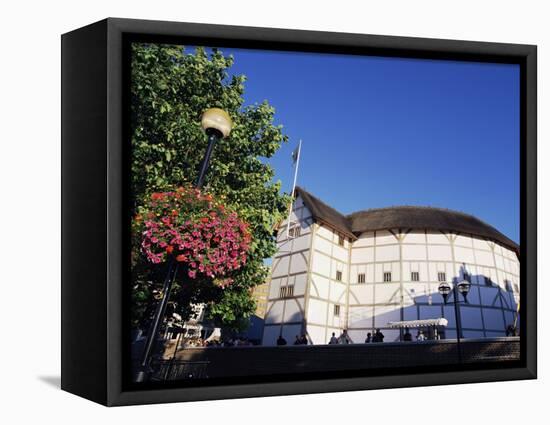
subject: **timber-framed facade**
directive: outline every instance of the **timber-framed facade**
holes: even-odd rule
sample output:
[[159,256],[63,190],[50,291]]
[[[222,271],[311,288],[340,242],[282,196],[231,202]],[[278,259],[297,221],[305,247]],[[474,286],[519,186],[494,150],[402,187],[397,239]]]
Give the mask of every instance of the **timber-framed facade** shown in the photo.
[[[464,279],[472,282],[467,304],[460,305],[459,316],[463,338],[484,338],[505,336],[507,327],[517,322],[520,277],[519,246],[491,226],[472,216],[454,211],[429,207],[396,207],[370,210],[344,215],[298,186],[289,223],[283,221],[277,235],[278,253],[274,256],[262,341],[264,345],[274,345],[280,334],[291,344],[296,335],[306,335],[311,344],[327,344],[333,332],[338,336],[345,328],[353,342],[364,342],[367,335],[380,328],[386,337],[385,341],[400,341],[403,331],[389,327],[389,322],[441,318],[448,318],[448,326],[441,337],[456,338],[456,326],[452,302],[446,305],[437,290],[441,280],[455,283]],[[287,225],[292,229],[300,228],[287,233]]]

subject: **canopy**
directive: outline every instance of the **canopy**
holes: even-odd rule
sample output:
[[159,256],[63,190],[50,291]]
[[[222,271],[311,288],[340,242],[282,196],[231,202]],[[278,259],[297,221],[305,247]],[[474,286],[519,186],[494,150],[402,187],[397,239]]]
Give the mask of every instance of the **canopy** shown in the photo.
[[448,326],[448,320],[444,318],[437,318],[435,319],[428,319],[418,320],[402,321],[388,322],[388,326],[392,328],[417,328],[433,326]]

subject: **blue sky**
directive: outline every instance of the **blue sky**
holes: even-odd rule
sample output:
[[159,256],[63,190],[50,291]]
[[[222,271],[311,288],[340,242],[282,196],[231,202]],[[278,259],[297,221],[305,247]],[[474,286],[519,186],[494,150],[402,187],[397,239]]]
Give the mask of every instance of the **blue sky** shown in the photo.
[[343,213],[364,209],[398,205],[424,205],[448,208],[470,213],[491,224],[512,239],[519,243],[519,69],[517,65],[303,53],[232,49],[220,49],[226,54],[233,54],[235,62],[231,73],[247,75],[245,102],[251,104],[267,99],[276,109],[276,124],[282,124],[291,141],[269,160],[287,192],[291,190],[292,178],[291,153],[301,138],[304,142],[297,183]]

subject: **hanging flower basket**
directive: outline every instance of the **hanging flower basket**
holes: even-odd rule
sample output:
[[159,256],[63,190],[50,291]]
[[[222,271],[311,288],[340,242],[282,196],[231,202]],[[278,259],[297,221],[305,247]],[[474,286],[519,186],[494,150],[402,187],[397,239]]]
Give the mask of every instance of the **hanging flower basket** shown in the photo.
[[143,207],[134,220],[142,237],[141,242],[141,249],[151,263],[157,264],[166,261],[171,255],[177,262],[185,264],[189,278],[194,279],[201,276],[211,278],[215,284],[224,287],[232,283],[232,279],[227,275],[245,265],[251,242],[251,236],[247,224],[238,217],[237,213],[228,209],[209,194],[204,194],[200,190],[188,187],[181,187],[174,191],[153,193],[147,206]]

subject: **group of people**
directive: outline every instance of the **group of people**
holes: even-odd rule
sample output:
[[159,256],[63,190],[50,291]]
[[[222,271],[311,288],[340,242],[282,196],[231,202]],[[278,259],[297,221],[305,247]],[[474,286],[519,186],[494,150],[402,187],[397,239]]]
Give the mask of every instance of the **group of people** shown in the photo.
[[[328,343],[329,345],[340,344],[350,344],[354,343],[353,341],[345,329],[344,329],[338,338],[335,334],[334,331]],[[364,342],[366,343],[379,342],[383,342],[384,338],[384,334],[379,330],[381,329],[377,329],[373,336],[369,331]]]
[[376,330],[373,336],[369,331],[365,340],[365,343],[371,343],[380,342],[384,342],[384,334],[379,330],[381,329],[376,329]]
[[[184,341],[182,346],[186,348],[193,347],[223,347],[246,346],[250,346],[254,345],[252,341],[242,337],[236,337],[227,339],[206,341],[200,338]],[[329,345],[342,344],[353,344],[354,342],[349,335],[345,328],[340,335],[336,336],[335,332],[332,332],[332,336],[328,342]],[[374,333],[368,333],[363,343],[380,343],[384,342],[384,334],[377,328]],[[293,345],[311,345],[312,343],[308,339],[306,334],[296,335]],[[405,328],[402,341],[413,341],[413,337],[408,328]],[[280,334],[275,344],[278,346],[284,346],[288,345],[287,340]],[[416,341],[424,341],[428,339],[425,333],[420,329],[416,336]]]
[[[302,334],[301,336],[297,335],[295,337],[294,345],[307,345],[310,343],[309,342],[306,335]],[[287,345],[287,342],[285,338],[281,335],[280,334],[276,342],[277,346],[283,346]]]
[[[416,340],[421,342],[427,340],[427,338],[423,331],[424,330],[419,330],[416,336]],[[408,328],[407,329],[406,327],[405,332],[403,335],[403,341],[404,341],[408,342],[414,340],[412,339],[412,335],[410,332]]]
[[348,331],[344,329],[338,338],[335,334],[334,331],[328,343],[329,345],[342,344],[351,344],[354,342],[353,341],[347,332]]
[[[349,335],[346,329],[344,329],[341,334],[337,337],[334,331],[328,343],[329,345],[342,344],[353,344],[354,342]],[[376,329],[376,331],[374,334],[368,333],[366,338],[365,343],[378,342],[384,342],[384,334],[379,330],[381,329]],[[306,335],[302,334],[301,336],[297,335],[295,337],[294,345],[306,345],[310,344]],[[286,346],[287,342],[281,333],[278,338],[276,342],[276,346]]]

